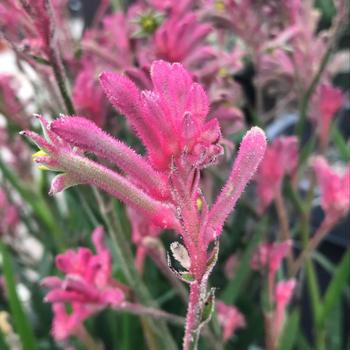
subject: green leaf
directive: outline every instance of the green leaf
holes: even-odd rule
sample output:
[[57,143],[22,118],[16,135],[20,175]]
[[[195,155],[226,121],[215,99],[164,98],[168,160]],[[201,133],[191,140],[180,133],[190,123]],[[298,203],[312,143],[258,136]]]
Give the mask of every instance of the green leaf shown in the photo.
[[337,126],[333,124],[332,128],[331,129],[331,137],[334,143],[338,150],[340,155],[345,162],[349,162],[350,160],[350,150],[347,144],[339,130]]
[[3,272],[5,279],[10,307],[12,318],[14,322],[14,326],[17,333],[19,334],[23,348],[23,350],[36,350],[38,349],[34,335],[30,323],[19,299],[17,294],[13,268],[11,258],[4,244],[0,241],[0,250],[2,258],[3,268]]
[[329,316],[330,312],[332,311],[336,304],[336,303],[340,301],[340,298],[344,288],[347,284],[350,276],[350,249],[348,249],[347,253],[343,256],[342,260],[338,266],[332,279],[325,294],[324,298],[324,302],[317,319],[317,324],[322,325]]
[[205,302],[204,305],[201,318],[201,323],[200,321],[201,326],[208,322],[211,318],[214,311],[215,305],[215,288],[211,288],[211,289],[208,294]]
[[299,314],[297,311],[293,311],[290,315],[286,324],[283,331],[282,336],[279,343],[278,350],[289,350],[293,349],[293,347],[297,339],[298,328],[299,324]]
[[235,275],[235,278],[230,281],[227,286],[220,295],[220,299],[229,304],[234,304],[234,303],[249,277],[252,271],[251,270],[250,263],[252,254],[257,246],[261,240],[262,236],[265,231],[267,224],[266,218],[263,218],[257,226],[257,231],[249,243],[243,254],[240,264]]
[[0,330],[0,349],[3,350],[10,350],[9,346],[7,344],[5,339],[5,335],[3,334],[1,328]]
[[26,187],[19,179],[4,162],[0,158],[0,169],[3,175],[11,184],[17,191],[24,200],[24,201],[30,205],[33,211],[39,219],[45,226],[54,237],[58,246],[63,250],[64,246],[63,233],[58,224],[57,226],[57,221],[50,210],[46,202],[42,196]]

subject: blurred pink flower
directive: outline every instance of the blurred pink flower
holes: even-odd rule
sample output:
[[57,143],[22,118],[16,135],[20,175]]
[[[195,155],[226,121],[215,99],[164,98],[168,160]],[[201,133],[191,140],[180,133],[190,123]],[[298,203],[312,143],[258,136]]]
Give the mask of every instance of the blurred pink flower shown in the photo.
[[242,328],[246,326],[245,318],[235,306],[227,305],[221,301],[216,301],[216,305],[218,316],[218,320],[220,324],[223,329],[223,338],[224,342],[228,341],[234,334],[237,329]]
[[92,237],[96,250],[96,256],[88,248],[80,248],[76,251],[70,250],[56,257],[56,267],[66,275],[63,280],[53,276],[45,278],[42,282],[42,285],[50,289],[45,298],[46,302],[57,303],[72,303],[77,302],[88,306],[88,308],[98,310],[108,306],[112,306],[119,305],[124,299],[124,292],[120,287],[120,283],[112,278],[112,258],[103,241],[103,229],[100,227],[93,231]]
[[201,23],[199,22],[194,13],[189,13],[182,17],[171,16],[156,30],[154,37],[154,46],[155,54],[157,58],[166,60],[170,62],[180,62],[188,68],[192,60],[200,61],[200,56],[206,57],[204,42],[205,39],[212,29],[210,25]]
[[278,193],[281,189],[283,177],[286,175],[294,175],[298,162],[298,139],[294,136],[287,137],[281,137],[277,139],[269,146],[267,148],[265,156],[258,169],[258,171],[255,177],[257,185],[257,193],[259,200],[259,212],[263,213],[271,202],[275,199]]
[[162,230],[157,226],[152,224],[147,217],[143,215],[138,211],[128,206],[127,213],[130,220],[132,235],[132,242],[136,245],[136,249],[135,266],[137,267],[138,271],[142,272],[144,263],[147,253],[147,246],[145,245],[145,241],[150,238],[159,236]]
[[19,128],[27,128],[29,125],[28,119],[24,116],[24,107],[18,97],[18,92],[20,85],[15,76],[8,74],[4,73],[0,73],[0,113],[4,115],[8,120],[8,121],[13,123]]
[[335,116],[335,114],[343,104],[344,98],[343,94],[340,89],[337,88],[328,83],[322,83],[317,89],[311,101],[311,117],[313,121],[317,127],[321,146],[324,147],[326,146],[328,142],[330,129],[330,125],[332,120]]
[[275,242],[273,243],[264,243],[259,246],[257,250],[254,254],[251,261],[251,265],[253,269],[258,270],[263,268],[267,268],[272,275],[275,275],[279,269],[281,265],[282,261],[287,255],[292,245],[292,241],[285,241],[280,243]]
[[312,164],[321,192],[321,205],[325,213],[327,219],[333,222],[337,221],[340,218],[345,216],[349,210],[350,206],[350,165],[347,166],[346,172],[342,175],[338,174],[328,163],[325,158],[318,156],[313,159]]
[[231,254],[227,259],[224,266],[224,270],[226,278],[231,279],[233,279],[235,275],[237,267],[239,266],[239,256],[236,254]]
[[98,126],[103,127],[106,117],[107,110],[106,105],[106,99],[104,94],[99,84],[94,68],[90,64],[86,64],[80,71],[76,78],[73,89],[72,99],[77,113],[86,117],[94,121]]
[[7,194],[4,189],[0,187],[0,218],[1,216],[0,225],[0,235],[15,233],[17,227],[19,223],[19,212],[17,206],[10,202]]
[[[53,322],[53,335],[58,342],[66,339],[76,331],[85,319],[107,307],[115,307],[120,305],[124,300],[124,292],[126,287],[112,278],[112,259],[110,254],[105,245],[103,237],[103,229],[100,226],[93,231],[92,238],[96,251],[96,256],[88,248],[80,248],[76,251],[70,250],[56,257],[56,267],[64,273],[63,280],[55,276],[46,277],[42,281],[42,285],[50,289],[44,300],[53,304],[54,319]],[[71,304],[72,310],[69,314],[65,308],[66,303]]]
[[279,339],[281,335],[285,321],[285,317],[286,309],[290,302],[293,295],[294,290],[296,286],[296,279],[290,279],[290,280],[278,282],[275,289],[275,309],[273,317],[274,331],[275,339]]
[[82,46],[84,49],[83,58],[87,63],[100,71],[107,68],[122,70],[132,66],[133,56],[130,45],[130,27],[127,16],[121,12],[116,12],[111,15],[105,16],[102,22],[102,26],[98,26],[90,29],[85,32],[83,37]]

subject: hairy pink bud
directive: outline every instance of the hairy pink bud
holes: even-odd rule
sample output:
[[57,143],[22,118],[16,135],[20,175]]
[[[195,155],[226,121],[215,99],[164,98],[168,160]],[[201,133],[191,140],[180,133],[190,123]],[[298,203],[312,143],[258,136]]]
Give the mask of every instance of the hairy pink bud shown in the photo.
[[234,207],[239,197],[247,184],[251,179],[264,155],[266,147],[266,140],[264,132],[259,127],[254,127],[243,137],[237,157],[232,168],[231,174],[215,203],[209,213],[207,228],[207,237],[208,241],[215,239],[221,233],[224,222]]

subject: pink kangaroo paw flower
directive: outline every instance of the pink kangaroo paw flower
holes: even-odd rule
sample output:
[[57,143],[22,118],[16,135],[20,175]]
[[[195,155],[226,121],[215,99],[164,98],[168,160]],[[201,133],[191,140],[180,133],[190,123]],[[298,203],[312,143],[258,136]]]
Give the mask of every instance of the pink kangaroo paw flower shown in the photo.
[[104,91],[112,105],[119,111],[124,114],[146,147],[151,147],[157,145],[156,141],[158,138],[156,130],[145,119],[142,105],[140,92],[136,86],[131,80],[124,76],[113,72],[103,72],[100,76],[100,82]]
[[81,155],[81,151],[75,149],[63,140],[52,130],[47,130],[47,125],[44,121],[43,127],[47,132],[48,140],[42,137],[33,132],[27,131],[23,132],[23,134],[33,140],[41,148],[45,151],[34,155],[35,160],[50,169],[50,166],[56,170],[63,172],[65,176],[59,176],[54,179],[50,193],[56,193],[75,184],[89,184],[97,187],[128,204],[140,210],[159,226],[173,228],[177,227],[177,220],[175,216],[175,210],[169,203],[159,201],[133,183],[128,179],[113,171]]
[[221,301],[216,301],[216,305],[218,316],[218,320],[223,329],[223,337],[225,342],[229,340],[234,334],[237,329],[246,327],[246,323],[244,315],[234,306],[228,305]]
[[146,160],[132,149],[123,143],[106,133],[93,122],[85,118],[79,117],[63,117],[53,121],[50,125],[50,129],[67,142],[90,152],[94,153],[100,157],[107,160],[116,165],[123,171],[134,179],[141,185],[143,189],[156,197],[165,197],[167,192],[166,185],[160,174],[154,170]]
[[259,127],[254,127],[249,130],[242,140],[238,154],[236,158],[229,178],[209,213],[208,223],[206,229],[206,239],[209,241],[213,240],[221,234],[222,229],[224,222],[234,207],[237,200],[250,180],[253,176],[258,166],[264,155],[266,147],[266,140],[264,132]]
[[287,307],[290,302],[294,292],[296,285],[296,279],[290,279],[290,280],[278,282],[275,291],[275,303],[274,324],[275,335],[278,339],[281,336],[283,329],[285,321],[285,316]]
[[321,196],[321,205],[323,210],[330,220],[334,222],[346,215],[350,207],[350,164],[348,165],[344,174],[342,175],[335,171],[328,163],[325,158],[319,156],[312,159],[312,165],[320,188]]
[[153,198],[122,176],[111,170],[88,159],[72,153],[59,153],[58,160],[62,168],[71,178],[80,183],[87,183],[95,186],[126,203],[140,210],[151,218],[152,221],[163,227],[177,227],[174,209],[169,204],[165,204]]
[[67,174],[60,174],[56,176],[55,176],[51,183],[50,189],[49,191],[49,195],[54,195],[64,190],[76,185],[81,184],[83,184],[81,182],[77,182],[74,178],[72,178]]

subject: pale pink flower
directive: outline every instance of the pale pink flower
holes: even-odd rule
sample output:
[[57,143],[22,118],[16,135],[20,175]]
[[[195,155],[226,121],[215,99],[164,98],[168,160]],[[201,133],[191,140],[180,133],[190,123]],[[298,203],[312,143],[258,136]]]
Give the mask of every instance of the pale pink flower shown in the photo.
[[51,332],[53,337],[56,342],[62,342],[66,341],[69,337],[77,335],[81,326],[83,322],[93,314],[93,312],[85,307],[81,304],[77,303],[72,303],[72,309],[71,313],[68,313],[63,303],[54,303],[52,306],[53,315],[52,328]]
[[275,199],[278,193],[281,189],[283,177],[287,175],[294,176],[298,162],[298,139],[294,136],[290,136],[288,137],[281,137],[277,139],[269,146],[267,148],[264,158],[259,167],[255,178],[257,185],[257,193],[259,200],[259,212],[263,213],[271,202]]
[[223,340],[226,342],[233,336],[237,329],[244,328],[246,325],[245,316],[234,306],[228,305],[221,301],[216,301],[216,305],[218,316],[218,320],[220,324],[223,329]]
[[132,241],[136,246],[136,250],[135,265],[139,271],[143,271],[143,267],[147,252],[146,240],[159,236],[161,232],[160,228],[152,223],[147,217],[143,215],[138,211],[128,206],[127,213],[130,220],[132,235]]
[[311,117],[313,121],[317,127],[321,146],[325,147],[328,142],[331,122],[334,117],[336,113],[342,105],[344,100],[344,96],[340,89],[337,88],[328,83],[322,83],[317,89],[311,101]]
[[235,275],[237,267],[239,266],[239,256],[236,254],[231,254],[227,259],[224,266],[224,271],[226,278],[231,279],[233,279]]
[[73,89],[72,95],[72,99],[77,113],[86,117],[94,121],[98,126],[103,127],[106,117],[107,110],[106,105],[106,99],[104,94],[98,82],[98,80],[93,67],[89,64],[85,64],[85,65],[80,71],[76,78]]
[[350,207],[350,165],[347,166],[345,173],[341,175],[331,167],[323,157],[319,156],[312,159],[312,164],[321,192],[321,205],[327,218],[333,222],[346,215]]
[[123,12],[116,12],[111,15],[105,16],[102,22],[102,26],[90,29],[85,32],[82,42],[82,46],[84,49],[84,59],[93,64],[94,68],[100,67],[100,71],[108,67],[121,70],[132,66],[133,57],[130,45],[130,30],[127,17]]
[[206,64],[216,56],[213,50],[210,46],[206,45],[205,40],[208,35],[213,29],[209,24],[199,22],[195,13],[191,12],[183,16],[179,16],[173,15],[168,17],[159,27],[154,34],[149,53],[145,50],[146,55],[143,60],[140,56],[142,65],[147,65],[147,54],[148,60],[161,59],[171,62],[181,62],[185,67],[190,69],[195,72],[200,68]]
[[0,218],[1,216],[0,225],[0,235],[5,234],[15,233],[17,227],[19,223],[19,211],[17,206],[10,202],[7,194],[4,189],[0,187]]
[[193,7],[193,3],[195,3],[191,0],[180,0],[176,1],[172,0],[149,0],[148,3],[156,9],[160,11],[165,11],[171,14],[171,15],[175,15],[179,16],[183,15],[189,10]]
[[[73,335],[87,318],[107,307],[115,307],[120,305],[124,300],[126,287],[112,278],[112,258],[103,240],[103,229],[100,227],[95,229],[92,235],[92,239],[96,250],[96,256],[88,248],[80,248],[76,251],[70,250],[56,257],[56,267],[64,273],[63,280],[55,276],[46,277],[42,281],[42,285],[49,289],[44,301],[52,303],[54,315],[52,330],[55,340],[62,341]],[[66,302],[72,306],[72,310],[69,314],[65,308]]]
[[281,266],[282,261],[287,255],[293,243],[289,240],[279,243],[276,242],[272,243],[264,243],[260,245],[257,250],[254,254],[251,261],[251,265],[253,269],[258,270],[265,268],[269,270],[269,272],[274,276]]
[[115,306],[120,304],[124,299],[124,292],[120,287],[120,283],[116,281],[112,278],[112,258],[103,241],[103,229],[100,227],[93,232],[92,237],[96,250],[96,256],[88,248],[80,248],[76,251],[70,250],[56,257],[56,267],[66,275],[63,280],[53,276],[45,278],[41,283],[50,290],[44,300],[52,303],[80,303],[85,305],[89,308],[98,310],[108,306]]
[[22,103],[18,97],[18,91],[20,87],[18,80],[13,75],[2,73],[0,76],[0,113],[6,117],[9,122],[14,123],[16,127],[21,128],[27,128],[29,125],[28,119],[24,116],[24,107]]
[[[215,1],[212,5],[214,7],[216,20],[221,24],[233,30],[239,38],[243,40],[255,54],[260,53],[269,46],[271,41],[283,41],[278,37],[284,37],[286,32],[293,26],[296,20],[296,15],[299,11],[300,5],[300,0],[292,0],[294,1],[284,0],[278,3],[272,2],[267,3],[248,0],[243,1],[235,0],[224,0],[219,2]],[[245,21],[241,20],[245,17]]]
[[277,340],[280,336],[285,322],[285,317],[286,309],[290,302],[293,295],[294,290],[296,286],[296,279],[290,279],[290,280],[278,282],[275,289],[275,309],[273,317],[274,333]]

